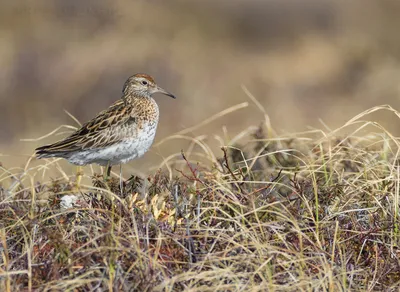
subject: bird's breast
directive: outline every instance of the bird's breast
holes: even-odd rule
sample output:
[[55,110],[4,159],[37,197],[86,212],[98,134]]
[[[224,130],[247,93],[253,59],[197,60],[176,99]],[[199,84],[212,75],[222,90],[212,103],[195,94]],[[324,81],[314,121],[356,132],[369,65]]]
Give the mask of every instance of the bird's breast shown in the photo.
[[137,129],[136,137],[133,139],[129,139],[125,140],[124,147],[126,147],[125,151],[133,156],[140,157],[149,150],[154,140],[156,132],[157,123],[143,123],[140,128]]
[[159,118],[159,109],[157,104],[153,98],[137,98],[132,102],[131,109],[131,117],[136,120],[141,127],[145,127],[147,123],[153,124],[156,123],[157,125]]

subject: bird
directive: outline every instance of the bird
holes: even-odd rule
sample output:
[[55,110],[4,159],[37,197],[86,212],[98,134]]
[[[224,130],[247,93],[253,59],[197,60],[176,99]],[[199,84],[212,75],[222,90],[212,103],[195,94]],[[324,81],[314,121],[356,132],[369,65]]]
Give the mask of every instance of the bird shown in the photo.
[[[129,77],[124,84],[122,92],[122,97],[116,101],[108,108],[100,112],[92,119],[84,124],[72,134],[58,142],[40,147],[35,149],[35,154],[38,159],[45,158],[63,158],[73,164],[80,166],[91,164],[97,164],[107,167],[106,178],[110,176],[111,167],[119,164],[121,170],[122,164],[142,156],[148,151],[154,140],[159,119],[159,108],[152,95],[156,93],[160,93],[175,99],[176,96],[157,85],[154,79],[150,75],[139,73]],[[79,185],[80,178],[78,175],[77,184]]]

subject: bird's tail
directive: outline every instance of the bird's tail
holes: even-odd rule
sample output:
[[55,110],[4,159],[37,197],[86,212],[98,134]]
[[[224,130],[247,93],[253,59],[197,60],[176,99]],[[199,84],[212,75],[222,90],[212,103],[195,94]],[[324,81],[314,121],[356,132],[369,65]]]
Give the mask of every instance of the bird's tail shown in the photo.
[[62,157],[65,157],[74,152],[80,149],[77,145],[74,145],[73,141],[74,143],[73,137],[68,138],[60,141],[53,144],[43,146],[36,149],[35,150],[35,156],[38,158]]
[[35,149],[35,156],[39,159],[44,158],[48,158],[62,156],[61,153],[52,151],[51,148],[52,145],[46,145]]

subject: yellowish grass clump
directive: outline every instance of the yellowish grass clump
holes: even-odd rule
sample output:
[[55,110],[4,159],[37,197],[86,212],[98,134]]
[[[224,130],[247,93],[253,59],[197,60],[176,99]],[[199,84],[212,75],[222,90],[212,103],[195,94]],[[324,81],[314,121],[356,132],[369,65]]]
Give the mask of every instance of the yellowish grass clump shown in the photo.
[[[172,139],[190,139],[194,144],[184,151],[165,159],[160,169],[144,179],[134,176],[124,180],[124,190],[119,188],[119,178],[112,178],[106,186],[98,173],[85,174],[93,180],[78,193],[73,191],[73,180],[59,168],[60,175],[57,180],[40,182],[44,169],[58,166],[53,162],[33,167],[29,164],[21,171],[2,169],[0,176],[1,243],[0,284],[2,291],[79,289],[84,290],[151,291],[202,291],[331,290],[374,290],[395,289],[400,284],[399,247],[399,194],[400,170],[398,161],[399,141],[377,123],[362,120],[375,110],[400,115],[387,105],[364,112],[336,130],[312,130],[302,133],[277,135],[268,122],[255,130],[247,131],[227,141],[221,138],[221,151],[213,152],[203,136],[192,138],[185,132],[175,135]],[[71,208],[61,204],[66,195],[77,197]]]

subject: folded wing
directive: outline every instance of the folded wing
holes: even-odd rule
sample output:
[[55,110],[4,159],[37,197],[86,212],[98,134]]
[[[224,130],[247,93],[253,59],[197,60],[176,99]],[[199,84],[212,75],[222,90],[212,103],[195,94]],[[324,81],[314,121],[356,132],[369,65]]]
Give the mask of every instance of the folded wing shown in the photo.
[[135,122],[127,112],[127,111],[131,111],[131,108],[126,106],[123,100],[118,100],[110,107],[108,109],[101,112],[93,119],[85,124],[73,134],[60,141],[53,144],[43,146],[36,149],[36,154],[38,158],[53,157],[62,157],[69,153],[89,149],[101,148],[117,142],[122,138],[114,129],[123,124]]

